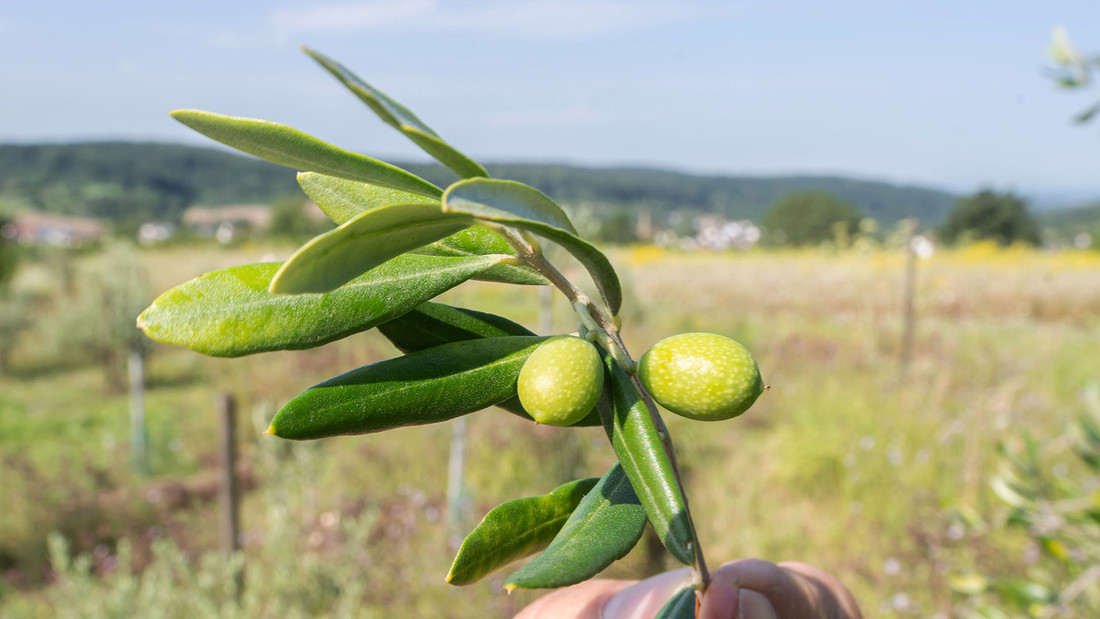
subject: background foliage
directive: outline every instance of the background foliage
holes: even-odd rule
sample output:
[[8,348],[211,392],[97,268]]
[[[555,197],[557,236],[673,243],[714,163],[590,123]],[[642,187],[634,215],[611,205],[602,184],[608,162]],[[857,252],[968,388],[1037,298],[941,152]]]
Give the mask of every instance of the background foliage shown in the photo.
[[960,199],[955,208],[938,229],[940,238],[950,244],[965,238],[970,241],[977,240],[992,240],[1004,246],[1019,242],[1035,246],[1041,242],[1038,225],[1028,212],[1027,204],[1020,198],[1010,193],[998,193],[988,190],[983,190],[973,195]]
[[[0,198],[32,208],[119,220],[150,219],[176,220],[189,205],[273,201],[285,195],[301,195],[292,174],[273,164],[214,149],[162,144],[87,143],[66,145],[0,145]],[[936,222],[951,209],[953,195],[933,189],[843,178],[801,176],[769,178],[691,175],[672,171],[634,168],[589,168],[560,165],[524,164],[489,164],[488,169],[494,177],[514,179],[535,186],[563,204],[587,204],[609,215],[627,207],[634,212],[648,208],[656,217],[677,210],[692,212],[715,212],[733,218],[758,219],[772,203],[788,192],[812,189],[826,191],[859,207],[866,214],[889,224],[918,212],[927,221]],[[399,166],[444,187],[456,178],[442,166],[399,162]]]

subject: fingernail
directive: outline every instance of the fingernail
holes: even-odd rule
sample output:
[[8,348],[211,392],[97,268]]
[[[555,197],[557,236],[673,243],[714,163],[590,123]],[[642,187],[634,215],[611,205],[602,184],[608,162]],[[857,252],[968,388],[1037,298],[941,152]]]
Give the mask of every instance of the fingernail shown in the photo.
[[681,568],[639,582],[617,593],[606,604],[601,615],[602,619],[640,619],[653,617],[673,595],[683,588],[691,584],[691,568]]
[[777,615],[769,600],[763,595],[755,591],[745,589],[741,589],[739,593],[738,602],[739,608],[738,619],[776,619]]

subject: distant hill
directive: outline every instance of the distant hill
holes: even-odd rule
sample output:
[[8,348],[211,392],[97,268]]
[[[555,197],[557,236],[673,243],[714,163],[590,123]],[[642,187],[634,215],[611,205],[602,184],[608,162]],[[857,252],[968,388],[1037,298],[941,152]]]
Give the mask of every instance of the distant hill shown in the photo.
[[[196,204],[210,205],[247,202],[268,202],[299,193],[292,170],[221,150],[170,144],[101,142],[97,143],[0,145],[0,202],[26,208],[127,221],[147,219],[178,220],[184,208]],[[531,184],[566,205],[586,204],[598,215],[645,208],[658,217],[673,211],[720,213],[732,218],[759,219],[766,209],[781,196],[795,190],[822,190],[858,207],[864,214],[888,225],[908,216],[918,216],[925,225],[936,225],[954,205],[955,196],[940,190],[839,177],[786,176],[764,177],[697,175],[658,169],[628,168],[598,168],[551,164],[488,164],[490,174]],[[455,178],[441,166],[394,162],[442,186]]]

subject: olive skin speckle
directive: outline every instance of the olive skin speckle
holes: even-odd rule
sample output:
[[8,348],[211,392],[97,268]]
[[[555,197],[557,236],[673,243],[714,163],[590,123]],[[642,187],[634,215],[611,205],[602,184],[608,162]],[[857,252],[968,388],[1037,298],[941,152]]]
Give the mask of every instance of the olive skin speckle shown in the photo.
[[659,342],[643,355],[639,363],[639,376],[644,386],[660,405],[681,416],[704,421],[718,421],[733,418],[748,410],[765,388],[756,362],[752,355],[743,345],[727,337],[710,333],[686,333],[669,337]]
[[520,371],[517,388],[520,401],[526,411],[539,423],[557,426],[569,426],[581,420],[595,407],[603,388],[603,365],[595,346],[586,340],[571,336],[560,336],[546,341],[531,354]]

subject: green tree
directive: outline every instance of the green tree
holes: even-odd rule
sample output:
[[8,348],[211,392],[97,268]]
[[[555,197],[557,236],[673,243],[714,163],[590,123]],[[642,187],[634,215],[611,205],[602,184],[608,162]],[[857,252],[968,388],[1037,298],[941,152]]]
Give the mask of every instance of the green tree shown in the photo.
[[964,237],[974,240],[987,239],[995,240],[1003,246],[1018,242],[1036,245],[1040,243],[1039,227],[1029,213],[1025,201],[1009,192],[1001,194],[988,190],[982,190],[975,194],[959,200],[955,209],[937,231],[942,241],[952,244]]
[[765,215],[763,223],[776,243],[798,246],[811,245],[832,239],[836,236],[837,224],[843,227],[849,235],[856,233],[862,216],[856,208],[825,192],[806,191],[787,194],[774,204]]
[[332,227],[324,220],[316,220],[309,217],[305,209],[305,201],[298,196],[286,196],[275,201],[272,206],[272,218],[269,233],[274,236],[280,236],[294,238],[310,237],[323,232]]

